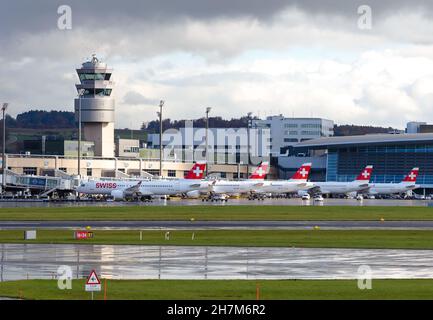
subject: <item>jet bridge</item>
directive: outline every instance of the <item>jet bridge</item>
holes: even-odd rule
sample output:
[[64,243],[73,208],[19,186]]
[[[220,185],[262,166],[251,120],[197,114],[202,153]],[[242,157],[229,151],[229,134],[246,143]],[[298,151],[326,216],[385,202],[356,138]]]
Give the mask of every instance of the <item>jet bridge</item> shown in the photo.
[[58,176],[54,177],[50,176],[24,175],[18,174],[13,172],[9,170],[5,170],[5,187],[7,191],[16,191],[29,190],[33,194],[37,194],[40,196],[46,196],[56,191],[59,192],[69,192],[73,191],[78,184],[78,180],[73,178],[72,176]]

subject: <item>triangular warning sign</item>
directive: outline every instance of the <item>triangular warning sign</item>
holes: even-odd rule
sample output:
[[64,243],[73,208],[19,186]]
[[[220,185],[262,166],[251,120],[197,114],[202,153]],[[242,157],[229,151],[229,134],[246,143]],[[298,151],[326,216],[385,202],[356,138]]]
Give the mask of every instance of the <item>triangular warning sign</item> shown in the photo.
[[100,284],[100,281],[95,271],[96,270],[92,270],[92,271],[87,279],[86,284],[90,285],[95,284]]

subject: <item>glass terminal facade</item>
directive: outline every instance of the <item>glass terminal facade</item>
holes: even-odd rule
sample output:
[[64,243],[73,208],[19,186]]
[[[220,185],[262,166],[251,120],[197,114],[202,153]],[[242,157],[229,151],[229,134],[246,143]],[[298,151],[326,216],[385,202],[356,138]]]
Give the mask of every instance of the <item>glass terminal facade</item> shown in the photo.
[[389,144],[385,145],[353,146],[337,146],[329,147],[328,151],[327,168],[327,181],[352,181],[366,165],[373,165],[372,183],[399,183],[407,173],[414,167],[420,167],[417,183],[422,184],[429,184],[433,185],[433,140],[431,143]]

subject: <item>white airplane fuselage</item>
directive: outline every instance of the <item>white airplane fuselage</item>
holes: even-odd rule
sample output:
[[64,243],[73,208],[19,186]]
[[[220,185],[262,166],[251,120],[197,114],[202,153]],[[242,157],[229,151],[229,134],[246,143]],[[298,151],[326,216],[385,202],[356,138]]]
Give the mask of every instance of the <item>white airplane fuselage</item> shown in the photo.
[[414,183],[407,183],[402,182],[398,183],[376,183],[372,184],[368,192],[368,193],[372,195],[383,194],[392,194],[405,193],[405,192],[419,188],[419,186]]
[[273,181],[264,181],[263,186],[257,188],[257,192],[272,193],[278,194],[283,193],[292,193],[304,190],[307,190],[313,187],[315,185],[313,183],[300,180],[299,181],[295,180],[275,180]]
[[219,180],[209,183],[209,191],[215,194],[219,194],[238,195],[248,193],[253,191],[261,185],[263,184],[263,180],[248,179],[250,180],[236,181],[231,181]]
[[345,194],[347,193],[360,191],[364,190],[369,187],[369,183],[367,182],[359,182],[353,181],[351,182],[313,182],[314,186],[319,188],[320,189],[320,193],[325,194]]
[[[174,195],[202,189],[203,188],[207,188],[207,184],[199,180],[179,179],[181,180],[156,180],[142,181],[140,186],[136,192],[142,195]],[[90,181],[77,188],[78,192],[86,194],[96,194],[111,195],[115,191],[124,191],[137,185],[138,181]]]

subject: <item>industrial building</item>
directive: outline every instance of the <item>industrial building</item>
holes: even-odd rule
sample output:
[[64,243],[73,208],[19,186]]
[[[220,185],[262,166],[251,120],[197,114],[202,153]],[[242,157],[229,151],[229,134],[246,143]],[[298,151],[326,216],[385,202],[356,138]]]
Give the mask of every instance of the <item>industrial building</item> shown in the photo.
[[[57,138],[51,139],[43,136],[39,138],[41,139],[23,140],[23,146],[19,153],[27,155],[48,155],[71,156],[76,156],[78,152],[78,140],[65,140]],[[81,141],[80,147],[81,151],[81,156],[94,156],[94,141]]]
[[412,134],[417,133],[433,133],[433,124],[428,124],[425,122],[421,122],[411,121],[413,122],[408,122],[406,128],[406,133]]

